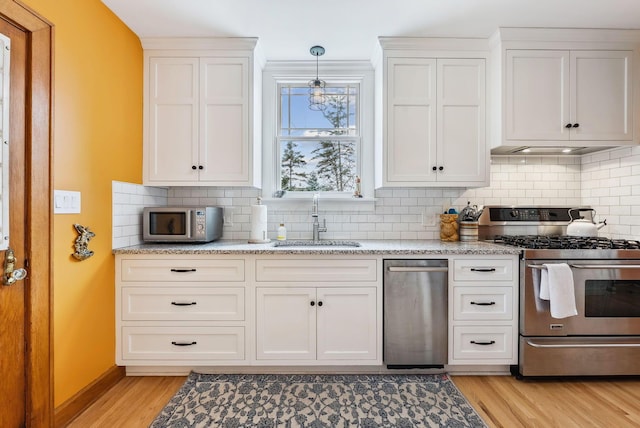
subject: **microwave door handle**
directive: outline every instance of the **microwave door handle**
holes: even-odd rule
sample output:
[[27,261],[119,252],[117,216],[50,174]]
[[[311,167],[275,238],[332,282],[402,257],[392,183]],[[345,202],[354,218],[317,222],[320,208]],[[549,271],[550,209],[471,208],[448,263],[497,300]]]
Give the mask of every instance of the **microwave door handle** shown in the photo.
[[193,216],[195,215],[195,211],[190,209],[188,210],[188,214],[186,217],[186,226],[185,224],[186,229],[185,231],[188,239],[192,237],[192,230]]

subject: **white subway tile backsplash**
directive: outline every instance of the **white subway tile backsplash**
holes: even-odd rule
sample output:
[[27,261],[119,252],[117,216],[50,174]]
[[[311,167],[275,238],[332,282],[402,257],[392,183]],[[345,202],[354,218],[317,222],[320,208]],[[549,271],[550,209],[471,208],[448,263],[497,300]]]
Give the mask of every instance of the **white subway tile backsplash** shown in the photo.
[[[537,157],[509,156],[494,156],[491,160],[491,186],[475,189],[451,188],[418,188],[380,189],[375,191],[375,204],[372,212],[366,213],[333,208],[329,210],[320,203],[320,221],[326,218],[328,230],[322,237],[329,239],[439,239],[439,214],[450,207],[460,210],[469,202],[479,205],[516,205],[535,204],[577,206],[589,205],[596,209],[598,215],[607,215],[608,226],[601,229],[600,234],[614,238],[640,239],[640,147],[627,147],[581,156],[543,156]],[[213,188],[191,187],[157,188],[113,181],[112,187],[113,215],[113,232],[112,243],[114,248],[138,244],[141,240],[141,212],[143,206],[182,205],[211,205],[234,209],[232,224],[226,224],[223,230],[223,240],[247,240],[250,234],[251,208],[262,191],[251,188]],[[290,239],[309,239],[311,235],[310,201],[303,201],[294,209],[289,209],[286,205],[270,206],[268,219],[269,237],[274,239],[278,225],[284,221]],[[423,214],[429,218],[424,221],[428,226],[423,225]]]

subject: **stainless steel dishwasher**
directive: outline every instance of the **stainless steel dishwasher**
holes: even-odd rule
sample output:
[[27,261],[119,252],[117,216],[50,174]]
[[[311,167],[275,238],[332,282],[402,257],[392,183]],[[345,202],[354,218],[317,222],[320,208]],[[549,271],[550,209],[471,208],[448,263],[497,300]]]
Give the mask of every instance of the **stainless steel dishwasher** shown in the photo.
[[384,298],[384,352],[383,359],[388,368],[429,368],[442,367],[447,363],[448,325],[447,321],[448,291],[448,260],[432,259],[434,260],[384,260],[383,288]]

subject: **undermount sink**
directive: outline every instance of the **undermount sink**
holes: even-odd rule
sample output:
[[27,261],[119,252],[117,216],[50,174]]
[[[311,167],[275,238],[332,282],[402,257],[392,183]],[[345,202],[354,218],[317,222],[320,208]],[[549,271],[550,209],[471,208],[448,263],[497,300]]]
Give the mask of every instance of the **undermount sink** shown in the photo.
[[274,247],[295,247],[334,246],[361,247],[361,245],[358,241],[342,240],[321,240],[317,241],[309,240],[286,240],[284,241],[278,241],[274,242]]

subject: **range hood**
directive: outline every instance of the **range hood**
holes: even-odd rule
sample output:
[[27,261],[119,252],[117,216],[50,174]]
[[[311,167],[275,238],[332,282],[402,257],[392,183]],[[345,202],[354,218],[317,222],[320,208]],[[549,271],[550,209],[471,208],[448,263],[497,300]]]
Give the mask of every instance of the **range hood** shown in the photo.
[[491,148],[491,155],[535,156],[546,155],[560,156],[581,155],[614,148],[619,146],[578,146],[574,147],[570,146],[540,146],[534,145],[528,146],[522,145],[524,146],[501,146]]

